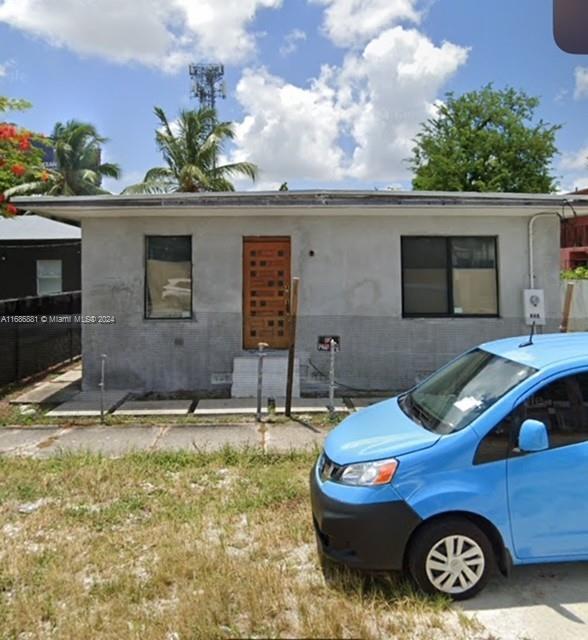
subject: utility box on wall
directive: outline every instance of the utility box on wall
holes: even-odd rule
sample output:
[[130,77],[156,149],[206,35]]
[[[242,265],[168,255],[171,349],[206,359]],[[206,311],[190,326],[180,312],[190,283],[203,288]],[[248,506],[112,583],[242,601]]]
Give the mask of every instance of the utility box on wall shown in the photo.
[[540,289],[526,289],[524,292],[524,312],[526,324],[531,325],[544,326],[546,323],[545,307],[544,294],[544,290]]

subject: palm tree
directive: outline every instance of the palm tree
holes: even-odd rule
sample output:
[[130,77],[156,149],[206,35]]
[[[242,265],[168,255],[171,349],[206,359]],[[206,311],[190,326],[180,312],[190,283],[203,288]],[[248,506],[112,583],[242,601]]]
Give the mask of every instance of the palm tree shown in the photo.
[[149,170],[141,183],[127,187],[122,193],[157,193],[219,191],[234,191],[234,186],[229,179],[238,176],[245,176],[255,180],[258,172],[257,166],[249,162],[241,162],[226,164],[219,164],[225,141],[234,139],[235,134],[233,124],[229,122],[218,122],[215,110],[210,108],[202,108],[198,110],[182,110],[176,122],[170,123],[163,109],[156,107],[154,111],[161,125],[156,131],[156,141],[167,167],[156,167]]
[[105,137],[100,136],[92,124],[71,120],[64,124],[56,123],[48,145],[54,147],[55,151],[56,168],[45,171],[42,179],[16,186],[6,191],[5,196],[29,194],[62,195],[70,196],[108,194],[101,186],[103,177],[120,178],[121,174],[120,167],[114,163],[101,163],[101,145],[108,141]]

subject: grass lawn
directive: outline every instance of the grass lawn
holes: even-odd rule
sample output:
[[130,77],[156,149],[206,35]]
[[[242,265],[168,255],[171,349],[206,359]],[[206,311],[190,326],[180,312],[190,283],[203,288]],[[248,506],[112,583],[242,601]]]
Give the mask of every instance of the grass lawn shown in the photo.
[[399,578],[369,578],[334,569],[326,581],[317,562],[309,510],[307,474],[315,456],[310,454],[272,455],[227,450],[216,454],[138,454],[116,459],[82,455],[57,457],[43,460],[0,456],[0,639],[41,638],[176,640],[194,638],[267,637],[464,638],[480,631],[464,616],[451,611],[446,600],[421,597]]

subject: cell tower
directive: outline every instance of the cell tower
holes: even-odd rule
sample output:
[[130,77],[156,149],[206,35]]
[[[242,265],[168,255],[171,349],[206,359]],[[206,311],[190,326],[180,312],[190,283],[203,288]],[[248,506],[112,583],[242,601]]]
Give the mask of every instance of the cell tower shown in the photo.
[[226,89],[224,79],[224,65],[220,64],[191,64],[189,67],[189,73],[192,80],[192,95],[199,100],[201,107],[208,107],[216,109],[216,101],[217,97],[226,98]]

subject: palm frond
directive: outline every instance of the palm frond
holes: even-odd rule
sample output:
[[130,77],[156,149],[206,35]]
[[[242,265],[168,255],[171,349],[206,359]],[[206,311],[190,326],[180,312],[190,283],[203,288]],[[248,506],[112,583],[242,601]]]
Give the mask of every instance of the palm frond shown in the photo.
[[122,171],[119,165],[114,163],[101,163],[97,168],[98,173],[103,176],[112,178],[117,179],[121,179]]
[[258,166],[250,162],[238,162],[224,165],[217,167],[215,171],[222,176],[245,176],[254,181],[257,179],[259,171]]

